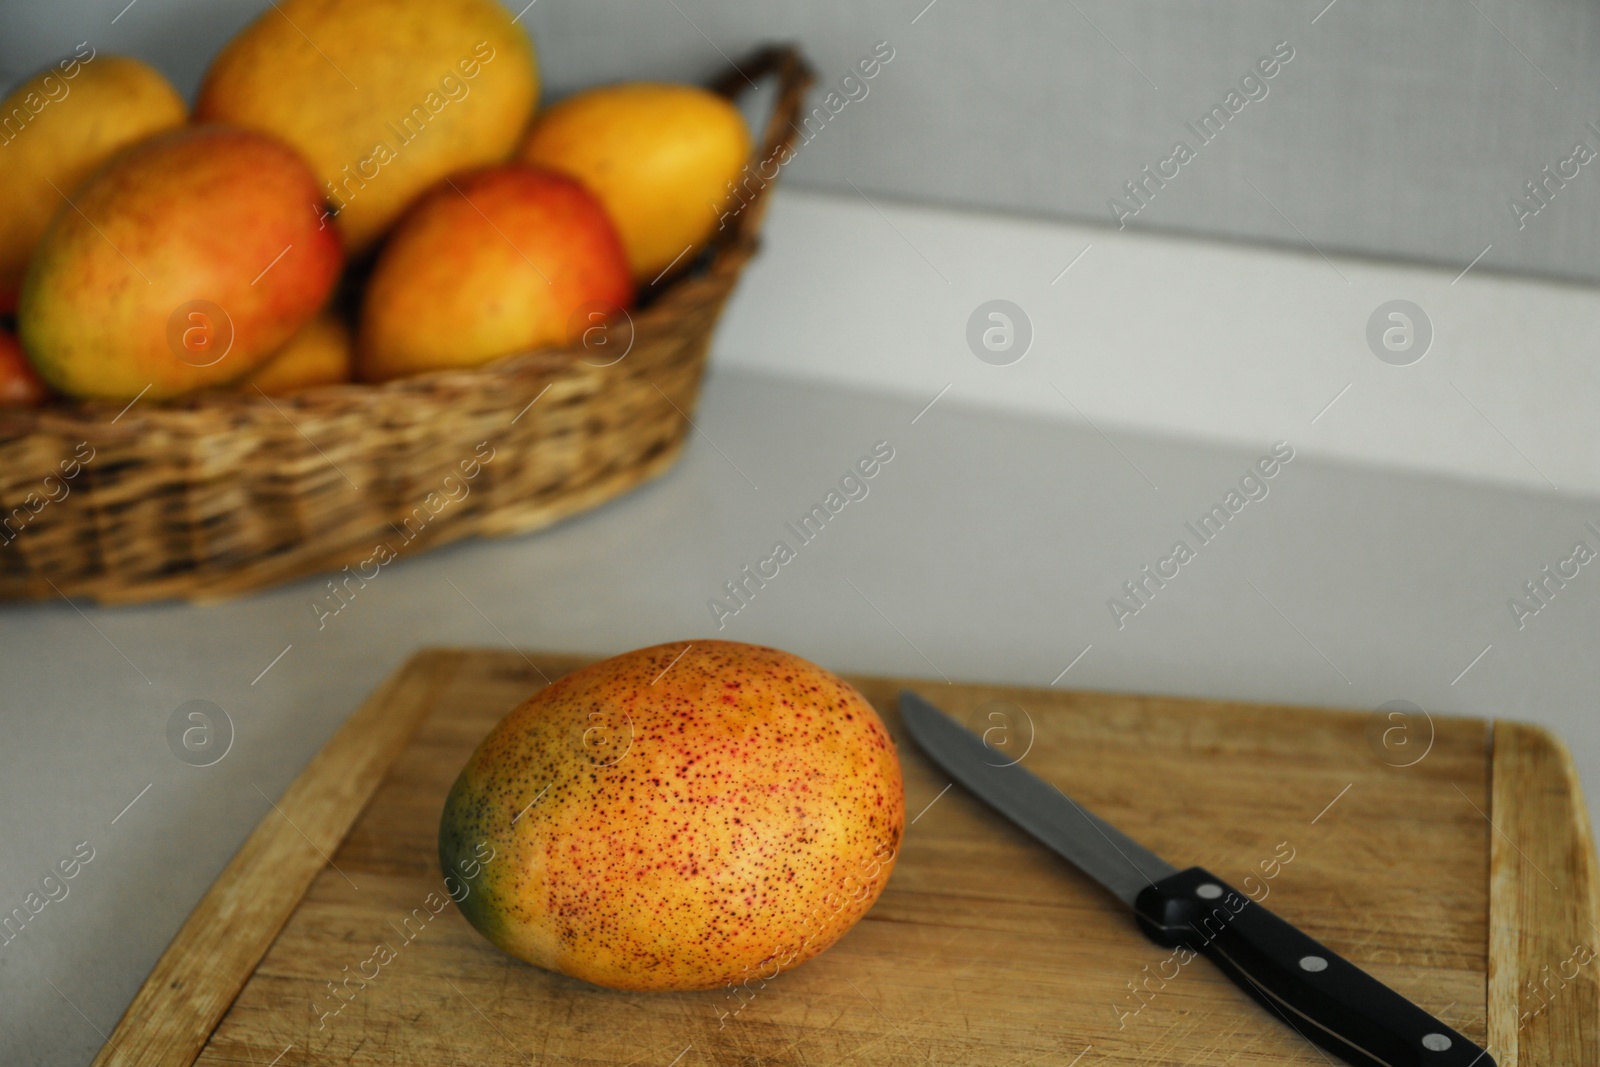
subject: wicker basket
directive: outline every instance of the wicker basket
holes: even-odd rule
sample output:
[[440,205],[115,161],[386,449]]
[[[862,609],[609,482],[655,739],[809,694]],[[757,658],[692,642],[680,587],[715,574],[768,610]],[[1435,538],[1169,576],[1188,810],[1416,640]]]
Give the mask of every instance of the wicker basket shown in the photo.
[[[758,181],[730,226],[680,276],[643,292],[630,320],[610,333],[608,348],[543,349],[470,370],[439,372],[387,383],[325,386],[275,400],[252,391],[211,392],[165,403],[77,404],[0,411],[0,599],[86,596],[107,604],[170,598],[219,599],[318,572],[345,568],[368,577],[391,560],[470,535],[508,535],[533,530],[595,506],[666,470],[682,448],[717,318],[757,243],[767,187]],[[731,98],[764,76],[775,76],[779,94],[756,159],[771,160],[791,146],[811,71],[793,48],[772,46],[736,65],[712,87]]]

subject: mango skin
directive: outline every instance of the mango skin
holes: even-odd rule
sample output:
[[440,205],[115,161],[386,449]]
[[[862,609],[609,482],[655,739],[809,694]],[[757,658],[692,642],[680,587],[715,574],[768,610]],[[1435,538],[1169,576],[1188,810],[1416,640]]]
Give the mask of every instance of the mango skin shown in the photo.
[[269,396],[287,395],[313,386],[349,382],[353,377],[354,361],[352,332],[340,317],[325,310],[310,321],[251,375],[250,385]]
[[508,164],[458,176],[434,188],[409,211],[381,250],[364,294],[357,356],[362,379],[380,381],[443,368],[479,366],[502,356],[572,341],[589,322],[579,311],[599,307],[609,316],[631,304],[632,284],[616,230],[593,194],[570,177],[526,166]]
[[[215,126],[179,128],[124,149],[87,180],[74,195],[76,210],[58,212],[41,240],[25,277],[18,312],[19,335],[34,365],[48,384],[70,397],[130,401],[148,387],[153,400],[238,378],[267,359],[325,304],[343,261],[336,231],[319,221],[320,200],[312,173],[290,148],[259,133]],[[224,312],[194,318],[183,311],[194,300],[209,301]],[[217,359],[231,324],[232,340]]]
[[440,866],[454,878],[478,874],[458,906],[470,923],[499,948],[530,963],[596,984],[626,990],[681,990],[720,987],[789,970],[831,946],[865,914],[888,881],[904,831],[905,813],[901,773],[893,742],[873,708],[848,683],[807,661],[774,648],[699,639],[645,648],[597,663],[556,681],[510,713],[476,750],[448,795],[440,826]]
[[203,81],[196,106],[197,120],[226,122],[271,133],[300,150],[315,170],[352,254],[370,248],[415,196],[449,173],[504,160],[512,153],[537,103],[540,77],[532,43],[496,0],[280,0],[221,49]]
[[726,98],[693,86],[653,83],[625,83],[578,93],[545,110],[536,120],[519,152],[522,160],[573,175],[595,192],[618,225],[635,278],[648,283],[670,265],[685,266],[716,230],[732,187],[751,155],[751,135],[739,110]]
[[27,359],[16,337],[10,331],[0,328],[0,407],[35,407],[48,400],[48,391]]
[[[0,122],[10,122],[0,130],[0,289],[0,312],[13,311],[29,258],[54,213],[66,205],[62,195],[71,196],[81,181],[118,149],[185,121],[188,107],[161,73],[134,58],[110,55],[96,56],[91,48],[86,58],[81,53],[35,75],[0,102]],[[32,115],[25,123],[18,115]]]

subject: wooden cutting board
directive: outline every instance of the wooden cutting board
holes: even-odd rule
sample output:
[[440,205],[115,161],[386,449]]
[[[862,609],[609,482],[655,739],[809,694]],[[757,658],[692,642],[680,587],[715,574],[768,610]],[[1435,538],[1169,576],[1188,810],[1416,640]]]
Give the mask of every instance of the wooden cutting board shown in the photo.
[[1600,1043],[1594,843],[1569,757],[1552,736],[1530,725],[1107,694],[852,677],[900,742],[910,824],[891,882],[869,915],[834,948],[796,970],[730,990],[645,995],[600,989],[517,962],[489,946],[447,901],[434,853],[441,801],[473,747],[511,707],[584,659],[503,651],[431,650],[417,655],[349,720],[265,817],[177,935],[94,1063],[98,1065],[413,1065],[612,1064],[622,1067],[909,1065],[1321,1065],[1329,1062],[1201,961],[1183,967],[1143,938],[1118,902],[948,781],[902,735],[894,700],[908,686],[1026,758],[1026,764],[1180,866],[1204,864],[1492,1051],[1501,1067],[1562,1067],[1595,1062]]

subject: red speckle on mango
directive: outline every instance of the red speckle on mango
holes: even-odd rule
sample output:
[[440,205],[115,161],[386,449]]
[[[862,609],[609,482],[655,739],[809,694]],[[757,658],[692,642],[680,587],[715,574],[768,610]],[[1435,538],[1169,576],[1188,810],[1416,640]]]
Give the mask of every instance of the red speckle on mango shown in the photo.
[[870,909],[890,875],[906,824],[902,780],[894,745],[877,714],[854,688],[822,668],[778,649],[709,640],[658,645],[602,661],[557,681],[511,712],[478,747],[449,793],[440,824],[440,859],[447,873],[484,842],[496,851],[460,910],[486,938],[515,957],[597,984],[636,991],[714,988],[795,967],[833,944]]

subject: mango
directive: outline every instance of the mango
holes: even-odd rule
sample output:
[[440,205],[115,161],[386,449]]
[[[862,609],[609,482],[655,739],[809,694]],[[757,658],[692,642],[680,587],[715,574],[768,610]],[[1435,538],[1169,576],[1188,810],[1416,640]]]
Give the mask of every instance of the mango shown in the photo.
[[160,73],[134,58],[97,54],[85,44],[72,55],[24,82],[0,104],[0,312],[13,311],[28,259],[54,213],[63,207],[83,178],[120,148],[185,121],[188,107]]
[[379,254],[365,291],[358,342],[360,376],[375,382],[441,368],[477,366],[506,355],[574,340],[593,320],[615,314],[631,303],[632,285],[621,243],[609,218],[593,195],[572,178],[526,166],[509,164],[458,176],[434,188],[403,218]]
[[595,192],[618,225],[635,279],[651,283],[670,266],[682,268],[714,233],[752,149],[749,131],[738,109],[726,98],[696,87],[675,84],[627,83],[581,92],[549,108],[537,118],[522,147],[520,159],[574,176]]
[[325,310],[308,323],[251,375],[249,384],[269,396],[287,395],[314,386],[352,381],[354,369],[353,339],[349,328],[340,316]]
[[439,834],[440,864],[462,915],[487,939],[514,957],[592,983],[627,990],[698,990],[775,977],[829,948],[868,911],[890,876],[904,830],[903,782],[894,744],[872,706],[848,683],[810,662],[775,648],[699,639],[645,648],[590,665],[541,690],[507,716],[477,748],[445,799]]
[[419,193],[449,173],[507,159],[538,102],[538,70],[532,44],[502,5],[492,0],[280,0],[222,48],[203,80],[195,111],[199,120],[226,122],[271,133],[298,149],[311,162],[351,253],[367,250]]
[[48,397],[48,391],[32,367],[15,335],[0,327],[0,407],[32,407],[43,403]]
[[72,397],[129,400],[147,391],[152,400],[237,378],[265,361],[325,304],[343,261],[336,231],[319,220],[321,200],[312,171],[288,146],[259,133],[213,126],[179,128],[123,149],[76,190],[73,209],[58,212],[41,239],[24,280],[18,314],[20,339],[40,374],[55,389]]

